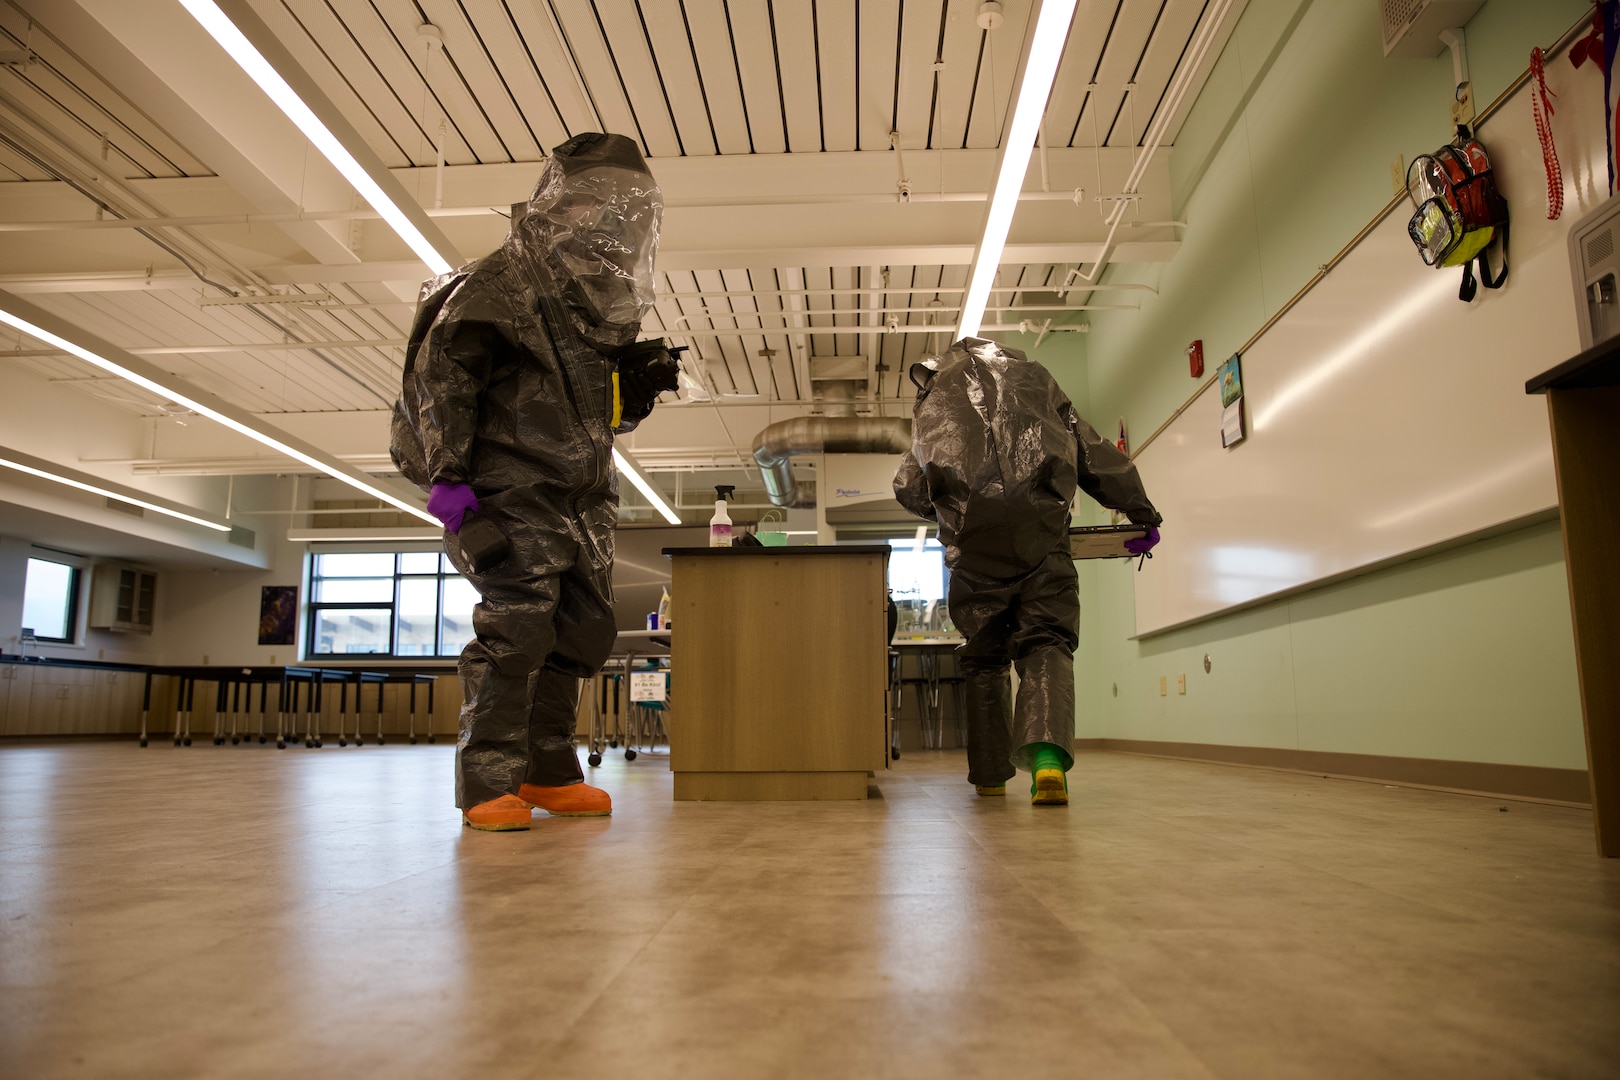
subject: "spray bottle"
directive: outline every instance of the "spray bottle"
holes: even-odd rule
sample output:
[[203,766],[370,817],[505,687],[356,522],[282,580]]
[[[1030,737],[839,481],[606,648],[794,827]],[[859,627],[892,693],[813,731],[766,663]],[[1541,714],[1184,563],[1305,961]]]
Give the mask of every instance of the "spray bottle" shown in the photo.
[[718,484],[715,488],[716,494],[715,510],[709,525],[710,547],[732,547],[732,523],[726,509],[726,500],[734,490],[734,486]]

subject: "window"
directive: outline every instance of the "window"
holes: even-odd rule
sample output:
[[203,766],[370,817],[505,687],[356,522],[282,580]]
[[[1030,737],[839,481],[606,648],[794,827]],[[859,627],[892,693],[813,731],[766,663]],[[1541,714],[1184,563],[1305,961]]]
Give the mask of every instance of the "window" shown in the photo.
[[30,557],[27,561],[24,592],[22,627],[31,630],[39,642],[74,643],[77,628],[81,571],[79,567],[54,560]]
[[443,658],[456,656],[472,636],[471,615],[479,595],[440,552],[347,552],[313,555],[309,611],[308,657],[355,655],[401,658]]
[[943,548],[936,539],[929,538],[920,549],[912,538],[889,540],[891,550],[888,573],[888,583],[893,599],[897,601],[937,601],[946,597],[946,577]]

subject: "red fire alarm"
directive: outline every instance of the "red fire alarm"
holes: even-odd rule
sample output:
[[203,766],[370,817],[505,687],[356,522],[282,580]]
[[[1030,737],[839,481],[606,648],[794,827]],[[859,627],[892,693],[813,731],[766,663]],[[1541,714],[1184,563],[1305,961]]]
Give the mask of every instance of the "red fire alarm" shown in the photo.
[[1204,362],[1202,341],[1200,339],[1192,342],[1187,348],[1187,353],[1191,378],[1200,378],[1204,372]]

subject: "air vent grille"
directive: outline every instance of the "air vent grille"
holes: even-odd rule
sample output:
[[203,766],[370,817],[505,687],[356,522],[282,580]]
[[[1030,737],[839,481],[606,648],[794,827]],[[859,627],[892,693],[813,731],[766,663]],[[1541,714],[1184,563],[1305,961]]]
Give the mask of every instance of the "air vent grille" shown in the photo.
[[1615,249],[1612,228],[1608,228],[1588,238],[1585,245],[1588,269],[1595,268],[1613,256]]
[[230,544],[251,550],[255,548],[256,538],[256,531],[239,526],[232,526],[227,538]]

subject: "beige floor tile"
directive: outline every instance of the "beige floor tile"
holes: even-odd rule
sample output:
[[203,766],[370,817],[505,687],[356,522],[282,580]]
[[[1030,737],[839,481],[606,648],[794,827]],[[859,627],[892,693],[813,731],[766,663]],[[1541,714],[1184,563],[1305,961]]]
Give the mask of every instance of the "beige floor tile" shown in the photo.
[[1607,1076],[1620,1014],[1620,865],[1593,857],[1589,816],[1579,811],[1121,754],[1082,754],[1067,810],[1033,809],[1016,785],[1005,800],[974,796],[960,752],[911,753],[874,781],[882,797],[853,803],[674,803],[666,757],[611,755],[592,775],[616,800],[611,819],[536,818],[526,834],[468,831],[450,803],[450,746],[286,749],[76,742],[0,746],[0,1076],[361,1076],[916,1077],[1016,1075],[1122,1077]]

